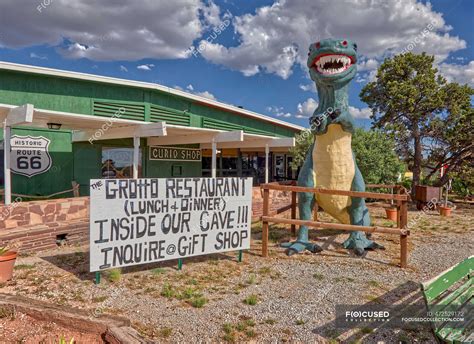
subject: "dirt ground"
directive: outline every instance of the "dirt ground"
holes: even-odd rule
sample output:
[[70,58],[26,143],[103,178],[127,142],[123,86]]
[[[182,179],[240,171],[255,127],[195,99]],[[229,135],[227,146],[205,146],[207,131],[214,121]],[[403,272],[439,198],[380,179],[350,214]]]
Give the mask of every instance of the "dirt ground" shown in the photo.
[[90,334],[83,333],[62,327],[53,322],[39,321],[27,315],[17,311],[0,308],[0,343],[14,343],[35,344],[39,343],[46,344],[52,343],[56,344],[59,343],[70,344],[72,340],[75,344],[95,344],[103,343],[102,339],[98,336]]
[[[421,212],[411,209],[409,215],[411,234],[409,238],[409,269],[399,269],[399,236],[376,234],[372,238],[387,248],[383,251],[372,251],[363,259],[355,257],[341,247],[347,233],[311,230],[312,239],[325,249],[319,254],[306,253],[288,258],[278,244],[291,239],[288,228],[275,226],[270,231],[270,257],[261,258],[261,232],[259,223],[254,224],[252,232],[252,249],[244,254],[242,263],[237,262],[237,252],[186,259],[182,271],[177,270],[176,261],[112,271],[103,274],[101,284],[94,285],[94,275],[88,272],[88,247],[65,247],[18,259],[13,280],[0,286],[0,292],[22,295],[49,302],[88,310],[93,317],[105,313],[128,317],[143,336],[156,342],[232,342],[377,343],[436,343],[428,325],[412,330],[362,327],[354,330],[335,328],[335,306],[339,304],[399,303],[409,298],[422,300],[419,283],[432,277],[474,253],[474,207],[470,205],[459,205],[450,218],[441,217],[435,212]],[[15,320],[0,316],[0,339],[9,331],[21,329],[21,315]],[[370,204],[373,223],[390,227],[395,224],[385,219],[383,208],[376,204]],[[16,342],[27,343],[48,324],[30,322],[30,332],[25,332],[25,337],[14,337]],[[79,339],[78,334],[67,333],[66,341],[72,337]],[[321,213],[320,219],[329,219]]]

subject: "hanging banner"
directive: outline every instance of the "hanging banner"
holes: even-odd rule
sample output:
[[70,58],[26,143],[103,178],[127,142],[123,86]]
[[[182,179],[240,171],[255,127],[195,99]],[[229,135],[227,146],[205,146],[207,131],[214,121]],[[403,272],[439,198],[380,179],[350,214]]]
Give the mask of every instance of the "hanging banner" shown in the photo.
[[45,172],[49,170],[52,164],[52,160],[48,150],[50,142],[50,140],[42,136],[37,137],[12,135],[10,140],[11,144],[11,169],[14,173],[28,177],[31,177]]
[[202,157],[201,149],[189,148],[176,147],[160,146],[149,146],[149,159],[152,160],[180,161],[193,161],[197,162],[201,161]]
[[96,179],[90,181],[90,272],[99,271],[111,268],[135,265],[221,252],[250,249],[250,237],[253,178],[145,178],[143,179]]

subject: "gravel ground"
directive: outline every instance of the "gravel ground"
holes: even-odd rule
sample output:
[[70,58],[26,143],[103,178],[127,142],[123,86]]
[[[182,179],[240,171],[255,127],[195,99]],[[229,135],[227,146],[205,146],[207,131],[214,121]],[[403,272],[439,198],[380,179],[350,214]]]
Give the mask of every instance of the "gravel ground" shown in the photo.
[[[377,234],[372,237],[386,247],[385,251],[369,252],[365,259],[355,258],[340,247],[347,234],[324,231],[312,231],[313,239],[326,249],[317,255],[307,253],[291,257],[286,256],[277,243],[289,240],[288,230],[278,227],[271,228],[270,258],[260,258],[259,224],[254,226],[252,250],[245,254],[243,263],[236,262],[236,253],[186,259],[182,272],[176,269],[176,262],[170,262],[105,274],[101,285],[92,284],[93,275],[87,272],[88,266],[87,247],[66,247],[32,256],[20,258],[17,262],[14,281],[0,286],[0,292],[19,294],[51,302],[91,310],[91,316],[102,313],[118,314],[130,318],[138,331],[157,342],[251,342],[266,343],[289,342],[316,343],[351,343],[355,342],[374,343],[436,343],[427,325],[411,331],[377,328],[373,331],[367,328],[349,330],[335,329],[335,304],[397,303],[409,297],[421,300],[419,284],[474,253],[474,208],[470,206],[458,207],[451,218],[442,218],[433,212],[424,213],[413,211],[409,212],[412,234],[409,238],[409,269],[399,269],[399,237]],[[383,218],[382,209],[372,204],[371,211],[374,223],[387,226],[392,224]]]

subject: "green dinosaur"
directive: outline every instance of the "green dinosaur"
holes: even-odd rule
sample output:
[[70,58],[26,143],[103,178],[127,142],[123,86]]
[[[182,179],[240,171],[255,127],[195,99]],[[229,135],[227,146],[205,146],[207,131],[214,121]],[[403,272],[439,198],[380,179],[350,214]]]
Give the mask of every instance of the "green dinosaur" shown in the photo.
[[[315,141],[309,150],[298,177],[298,186],[357,191],[365,191],[365,183],[356,163],[351,145],[351,139],[355,127],[354,120],[348,110],[348,85],[357,72],[357,45],[349,40],[341,39],[326,39],[310,45],[307,63],[311,78],[315,82],[319,97],[319,104],[310,119],[311,131],[315,136]],[[356,225],[369,226],[371,222],[369,212],[365,204],[365,198],[322,194],[306,193],[298,193],[300,219],[305,220],[310,220],[315,202],[333,217],[342,223]],[[309,241],[307,226],[300,226],[297,241],[282,244],[286,249],[287,256],[302,252],[306,249],[314,253],[322,251],[321,247]],[[364,255],[367,249],[383,248],[384,247],[368,239],[363,231],[353,231],[343,245],[346,249],[353,249],[358,256]]]

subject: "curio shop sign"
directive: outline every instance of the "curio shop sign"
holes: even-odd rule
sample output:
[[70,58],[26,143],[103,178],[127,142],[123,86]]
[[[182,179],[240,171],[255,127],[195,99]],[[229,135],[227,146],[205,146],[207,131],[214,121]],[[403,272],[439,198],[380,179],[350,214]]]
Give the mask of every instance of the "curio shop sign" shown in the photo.
[[149,160],[157,160],[180,161],[201,161],[201,149],[189,148],[174,147],[160,146],[151,146],[149,149]]

